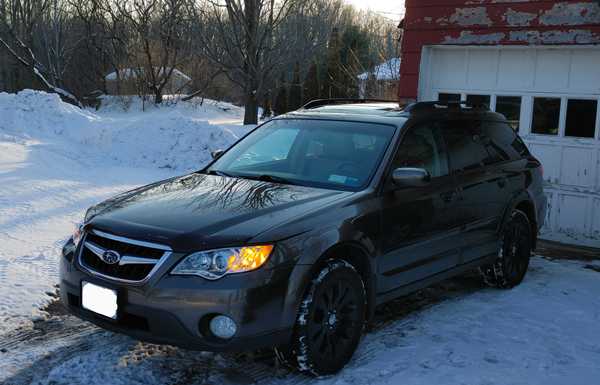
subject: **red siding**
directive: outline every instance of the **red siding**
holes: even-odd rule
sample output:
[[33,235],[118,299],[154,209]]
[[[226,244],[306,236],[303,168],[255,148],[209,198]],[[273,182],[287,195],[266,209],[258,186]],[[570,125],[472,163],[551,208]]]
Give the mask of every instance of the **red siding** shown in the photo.
[[532,0],[528,1],[506,0],[406,0],[406,11],[402,49],[401,79],[398,96],[402,99],[416,99],[422,47],[426,45],[448,44],[455,45],[507,45],[511,44],[534,45],[600,44],[600,1],[560,1]]

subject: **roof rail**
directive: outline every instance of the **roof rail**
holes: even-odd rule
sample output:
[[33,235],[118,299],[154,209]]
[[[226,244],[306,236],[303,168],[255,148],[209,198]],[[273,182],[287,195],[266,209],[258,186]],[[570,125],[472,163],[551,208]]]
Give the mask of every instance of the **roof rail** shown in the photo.
[[372,99],[366,98],[332,98],[330,99],[318,99],[312,100],[305,104],[301,109],[312,109],[324,106],[331,105],[354,104],[379,103],[394,103],[398,104],[397,100]]
[[405,107],[404,110],[406,112],[413,112],[425,110],[438,109],[453,109],[465,111],[472,111],[476,110],[487,111],[491,111],[488,105],[484,103],[469,103],[465,101],[428,101],[426,102],[419,102],[413,103]]

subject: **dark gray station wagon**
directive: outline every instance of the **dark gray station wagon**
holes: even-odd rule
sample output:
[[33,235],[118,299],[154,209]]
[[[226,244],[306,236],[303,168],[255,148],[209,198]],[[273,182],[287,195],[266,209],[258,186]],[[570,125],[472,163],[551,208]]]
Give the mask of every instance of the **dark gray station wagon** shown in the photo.
[[327,100],[312,102],[299,111],[265,122],[226,151],[214,153],[214,162],[198,172],[148,185],[115,197],[90,208],[73,237],[64,247],[60,271],[61,300],[73,313],[100,326],[146,341],[208,351],[241,350],[273,347],[302,370],[318,375],[336,373],[350,360],[376,305],[478,267],[485,281],[496,288],[511,288],[523,280],[545,216],[546,200],[542,188],[542,167],[502,116],[480,106],[437,102],[416,103],[403,109],[393,103]]

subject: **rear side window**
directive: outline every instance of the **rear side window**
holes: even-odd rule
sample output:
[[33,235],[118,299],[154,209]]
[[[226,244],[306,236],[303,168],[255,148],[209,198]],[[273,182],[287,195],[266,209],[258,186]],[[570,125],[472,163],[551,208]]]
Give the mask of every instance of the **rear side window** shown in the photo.
[[518,159],[528,154],[527,149],[522,141],[518,136],[506,122],[496,121],[484,121],[482,125],[484,140],[487,145],[486,147],[490,153],[498,153],[503,160]]
[[458,172],[471,170],[479,168],[490,162],[490,156],[482,141],[480,122],[471,120],[451,120],[446,122],[446,125],[443,130],[446,145],[450,160],[450,165],[453,172]]

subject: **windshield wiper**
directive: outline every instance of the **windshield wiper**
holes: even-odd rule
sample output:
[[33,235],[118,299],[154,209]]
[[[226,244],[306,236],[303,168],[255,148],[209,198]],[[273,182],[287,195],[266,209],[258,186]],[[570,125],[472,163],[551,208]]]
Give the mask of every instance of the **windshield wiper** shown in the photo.
[[285,178],[268,174],[263,174],[259,175],[240,175],[241,178],[275,183],[293,185],[297,185],[299,184],[295,182]]
[[222,171],[216,170],[211,170],[206,173],[206,174],[211,175],[213,175],[225,177],[235,178],[237,176],[232,175]]

